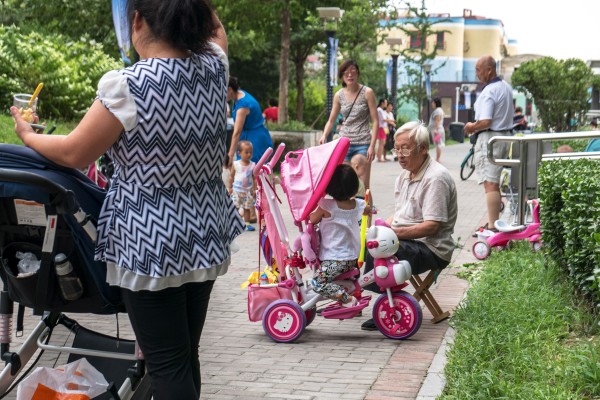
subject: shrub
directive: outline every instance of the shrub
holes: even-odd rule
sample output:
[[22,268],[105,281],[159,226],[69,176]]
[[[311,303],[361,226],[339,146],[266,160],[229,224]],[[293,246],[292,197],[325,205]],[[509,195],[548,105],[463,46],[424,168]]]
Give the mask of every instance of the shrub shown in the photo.
[[101,45],[82,37],[78,42],[57,34],[42,35],[36,32],[23,32],[17,27],[0,26],[0,93],[4,94],[0,99],[0,107],[5,110],[12,104],[12,94],[20,92],[32,93],[40,81],[44,83],[44,88],[40,95],[38,113],[44,118],[72,119],[81,117],[90,106],[96,96],[97,84],[102,75],[109,70],[122,68],[122,64],[104,53]]
[[270,121],[266,123],[266,126],[269,131],[276,131],[299,132],[306,132],[311,131],[310,127],[301,121],[294,120],[290,120],[284,124],[278,124]]
[[538,174],[541,204],[540,215],[542,226],[544,247],[549,257],[557,261],[568,273],[570,278],[580,290],[600,307],[600,236],[600,173],[600,162],[592,159],[562,160],[542,163]]

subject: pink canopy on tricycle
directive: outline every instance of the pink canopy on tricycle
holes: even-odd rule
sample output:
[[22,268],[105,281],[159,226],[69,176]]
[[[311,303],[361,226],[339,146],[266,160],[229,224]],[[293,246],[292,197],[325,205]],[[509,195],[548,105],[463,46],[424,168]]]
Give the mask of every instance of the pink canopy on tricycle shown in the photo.
[[350,143],[348,138],[343,137],[328,143],[288,153],[281,165],[281,184],[287,197],[293,217],[296,223],[306,220],[311,212],[315,210],[319,201],[325,194],[326,188],[336,167],[343,162],[348,150]]

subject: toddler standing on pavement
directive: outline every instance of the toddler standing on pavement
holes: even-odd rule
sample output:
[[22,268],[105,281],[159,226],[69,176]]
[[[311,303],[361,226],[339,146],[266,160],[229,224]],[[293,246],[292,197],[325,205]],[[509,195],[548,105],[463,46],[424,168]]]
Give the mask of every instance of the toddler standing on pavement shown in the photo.
[[255,198],[254,194],[256,190],[256,181],[253,172],[255,165],[251,160],[253,149],[252,143],[243,139],[238,144],[237,151],[240,159],[233,162],[230,170],[228,186],[228,190],[231,195],[234,205],[242,214],[246,225],[245,230],[250,231],[255,231],[255,229],[250,223],[251,208],[255,206]]
[[319,224],[320,233],[323,239],[320,244],[319,255],[321,262],[319,269],[315,273],[312,283],[314,291],[329,299],[341,302],[343,306],[350,307],[356,305],[356,298],[350,295],[340,286],[333,282],[336,277],[357,267],[360,250],[360,222],[362,215],[370,213],[370,208],[366,205],[364,200],[355,198],[359,185],[359,180],[357,174],[351,166],[346,164],[339,164],[333,174],[331,180],[326,189],[326,193],[332,197],[320,199],[318,208],[310,215],[310,223]]

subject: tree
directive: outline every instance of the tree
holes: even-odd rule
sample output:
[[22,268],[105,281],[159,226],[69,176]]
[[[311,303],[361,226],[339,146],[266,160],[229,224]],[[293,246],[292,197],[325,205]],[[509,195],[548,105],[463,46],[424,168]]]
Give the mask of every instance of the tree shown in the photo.
[[104,0],[47,0],[43,1],[23,0],[5,0],[0,2],[0,25],[16,25],[24,32],[28,31],[42,33],[58,34],[70,37],[74,40],[80,40],[83,36],[103,45],[104,51],[115,58],[120,59],[119,50],[113,24],[111,8],[111,2]]
[[583,61],[577,59],[557,60],[551,57],[544,57],[539,59],[525,62],[514,72],[511,79],[514,88],[531,95],[536,105],[544,130],[560,132],[569,130],[573,125],[570,120],[574,119],[581,123],[589,107],[590,96],[589,91],[594,82],[593,72]]
[[[387,0],[338,0],[327,3],[328,6],[335,6],[345,10],[336,35],[339,39],[339,51],[345,59],[350,58],[358,60],[362,59],[375,60],[375,48],[381,39],[378,34],[379,21],[386,11]],[[303,91],[305,75],[304,66],[309,55],[316,51],[325,52],[326,35],[323,30],[323,26],[316,12],[316,8],[324,4],[319,0],[306,0],[298,3],[303,8],[295,10],[297,17],[293,19],[294,34],[292,35],[293,61],[296,73],[295,74],[297,95],[296,112],[296,119],[303,121],[304,98]],[[366,76],[362,63],[360,63],[362,79]],[[323,69],[323,84],[325,81],[326,70]]]
[[[429,38],[439,33],[451,33],[447,30],[435,29],[435,25],[449,21],[446,19],[438,19],[434,21],[429,18],[427,12],[425,5],[425,0],[421,0],[421,4],[420,8],[413,6],[407,2],[409,16],[397,27],[403,32],[412,39],[410,45],[400,52],[400,60],[404,68],[408,83],[399,88],[400,95],[409,101],[416,103],[418,110],[418,115],[422,116],[422,105],[426,101],[427,97],[426,89],[423,84],[425,65],[431,65],[433,60],[437,57],[437,44],[433,39],[430,51],[427,46]],[[444,66],[445,62],[437,65],[430,73],[431,76],[435,75],[436,71]]]
[[279,93],[278,123],[283,124],[287,122],[289,117],[288,108],[288,89],[289,69],[290,47],[291,24],[290,9],[290,0],[284,0],[284,3],[281,15],[281,37],[280,60]]
[[[286,102],[289,96],[287,92],[290,73],[290,67],[286,64],[289,59],[294,67],[293,79],[295,80],[296,119],[303,120],[305,65],[308,56],[318,50],[321,44],[324,49],[325,39],[322,24],[315,9],[323,3],[319,0],[239,0],[233,5],[225,0],[213,0],[226,29],[230,43],[230,55],[232,71],[237,70],[241,63],[247,64],[243,68],[261,75],[265,72],[248,65],[266,62],[257,56],[272,53],[273,60],[279,59],[279,75],[280,121],[284,122],[287,118]],[[326,5],[339,7],[346,10],[338,31],[340,39],[340,52],[346,56],[358,55],[367,52],[374,54],[378,38],[377,31],[382,9],[386,4],[386,0],[332,0]],[[260,92],[254,93],[259,97],[277,97],[271,93],[273,84],[259,78],[262,87]],[[253,77],[255,87],[260,83]],[[279,38],[279,43],[275,42],[273,38]]]

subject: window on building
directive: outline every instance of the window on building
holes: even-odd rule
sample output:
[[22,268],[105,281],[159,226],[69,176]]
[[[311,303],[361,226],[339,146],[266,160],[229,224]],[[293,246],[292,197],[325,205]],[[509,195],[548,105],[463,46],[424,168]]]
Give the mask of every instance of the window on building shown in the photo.
[[436,49],[441,50],[445,49],[444,34],[444,32],[437,32],[436,35]]
[[410,36],[410,48],[420,48],[421,46],[421,37],[420,33],[416,32],[412,32]]

